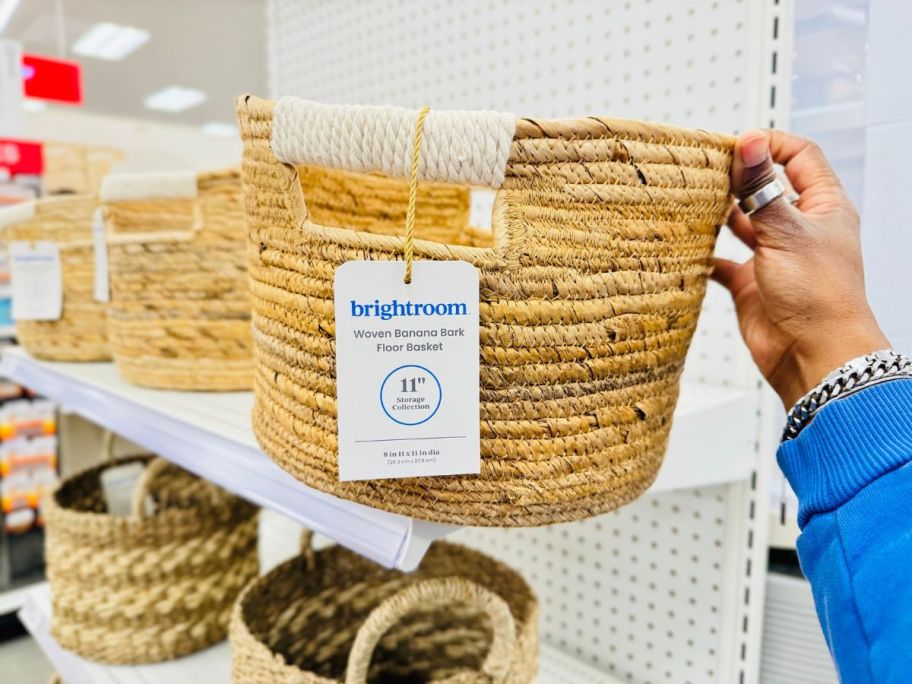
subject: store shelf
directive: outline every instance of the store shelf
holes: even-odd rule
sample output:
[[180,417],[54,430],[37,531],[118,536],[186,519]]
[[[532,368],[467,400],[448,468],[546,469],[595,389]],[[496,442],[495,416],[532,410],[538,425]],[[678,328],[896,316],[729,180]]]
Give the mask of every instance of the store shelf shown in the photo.
[[108,666],[89,661],[61,648],[50,634],[51,612],[51,597],[49,585],[45,584],[28,593],[25,604],[19,614],[19,618],[66,684],[178,684],[196,682],[230,682],[230,646],[225,642],[182,659],[152,665],[136,666]]
[[[26,603],[19,614],[21,621],[67,684],[196,684],[200,682],[229,682],[231,653],[229,644],[224,642],[198,653],[176,660],[152,665],[134,666],[109,666],[89,661],[61,648],[50,634],[51,610],[50,586],[45,584],[28,592]],[[543,643],[541,647],[539,684],[621,684],[617,680]]]
[[0,590],[0,616],[11,614],[20,610],[25,604],[28,594],[37,586],[44,583],[38,581],[7,589]]
[[[332,497],[305,486],[276,465],[258,449],[250,424],[253,393],[202,393],[149,390],[124,383],[111,363],[52,363],[36,361],[19,348],[9,348],[3,351],[0,374],[55,400],[66,410],[71,410],[184,467],[260,505],[272,509],[387,567],[414,569],[432,541],[452,531],[452,527],[407,518]],[[675,419],[668,455],[651,492],[717,484],[746,478],[752,469],[755,393],[702,385],[684,386]]]

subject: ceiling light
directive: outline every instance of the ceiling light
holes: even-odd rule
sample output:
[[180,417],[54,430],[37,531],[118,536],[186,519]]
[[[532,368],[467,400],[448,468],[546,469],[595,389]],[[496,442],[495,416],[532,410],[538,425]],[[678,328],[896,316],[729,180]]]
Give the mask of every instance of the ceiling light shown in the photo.
[[26,98],[22,100],[21,106],[22,110],[29,112],[41,112],[47,109],[46,103],[40,100],[31,98]]
[[102,22],[94,25],[73,44],[72,51],[78,55],[112,61],[121,60],[147,42],[150,37],[149,32],[134,27],[121,25],[108,22]]
[[0,0],[0,34],[4,31],[7,25],[18,7],[20,3],[20,0]]
[[198,105],[205,101],[207,97],[205,93],[199,90],[177,86],[170,86],[153,93],[144,99],[144,105],[150,109],[172,112],[180,112]]
[[231,124],[220,122],[206,122],[201,128],[203,133],[210,136],[217,137],[233,138],[238,136],[238,131],[237,127]]

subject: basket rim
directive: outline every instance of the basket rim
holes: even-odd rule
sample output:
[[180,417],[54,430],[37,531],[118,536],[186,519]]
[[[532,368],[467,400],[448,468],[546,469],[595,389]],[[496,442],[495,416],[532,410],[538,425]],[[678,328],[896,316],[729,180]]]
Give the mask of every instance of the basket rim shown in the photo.
[[[642,140],[656,144],[663,144],[659,136],[693,139],[698,146],[708,146],[728,152],[734,144],[736,137],[726,133],[716,132],[701,128],[688,127],[675,124],[593,114],[573,117],[551,118],[516,116],[516,133],[513,139],[556,137],[565,140],[581,140],[590,139],[594,130],[602,129],[617,137],[624,137],[617,134],[624,132],[630,133],[636,131],[644,132],[651,131],[654,137]],[[251,104],[273,108],[283,99],[262,98],[246,92],[236,98],[236,104],[239,109]],[[406,111],[417,116],[419,110],[385,105],[362,105],[345,104],[332,106],[341,110],[354,111],[359,109],[396,110]],[[443,110],[431,109],[432,112],[447,114],[486,114],[485,110]],[[543,132],[546,127],[559,135],[550,137]]]

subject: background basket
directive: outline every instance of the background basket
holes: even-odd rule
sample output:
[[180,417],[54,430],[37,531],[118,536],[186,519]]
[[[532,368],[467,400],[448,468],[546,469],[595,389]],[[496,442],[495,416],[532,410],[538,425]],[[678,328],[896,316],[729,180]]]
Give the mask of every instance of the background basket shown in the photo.
[[250,389],[252,375],[250,305],[246,271],[245,238],[240,179],[236,170],[202,174],[161,174],[108,176],[102,188],[107,231],[111,293],[109,331],[112,355],[123,378],[136,384],[163,389],[224,391]]
[[69,142],[48,141],[43,144],[42,154],[44,167],[41,179],[43,192],[47,194],[68,193],[98,195],[103,178],[109,174],[113,166],[124,161],[125,155],[121,150],[108,147],[90,146]]
[[21,345],[36,358],[55,361],[100,361],[110,359],[107,335],[106,310],[105,305],[94,300],[93,214],[99,204],[95,197],[86,195],[75,195],[48,198],[16,205],[0,210],[0,222],[4,242],[43,240],[55,242],[60,251],[63,286],[63,316],[57,321],[17,321],[16,334]]
[[[583,518],[608,511],[636,497],[652,483],[665,451],[683,363],[698,318],[718,228],[730,208],[729,175],[733,138],[646,123],[596,118],[546,121],[483,113],[430,113],[426,121],[419,176],[424,179],[498,188],[489,243],[460,246],[456,229],[434,232],[433,242],[416,230],[415,253],[417,259],[463,259],[480,270],[481,475],[413,478],[365,482],[338,481],[334,366],[333,273],[346,260],[401,259],[400,225],[381,225],[371,234],[353,220],[345,223],[356,230],[323,225],[305,202],[294,164],[322,164],[407,177],[417,113],[393,108],[328,106],[287,98],[278,103],[246,97],[237,102],[245,149],[243,165],[251,249],[256,371],[254,427],[262,448],[284,468],[313,487],[377,507],[420,518],[466,525],[539,525]],[[419,198],[417,217],[426,210]]]
[[480,553],[459,545],[439,542],[432,545],[418,570],[409,574],[383,568],[339,547],[330,547],[314,554],[307,552],[283,564],[250,585],[239,598],[232,616],[230,635],[233,653],[233,681],[237,684],[294,684],[338,682],[363,683],[365,672],[373,682],[441,681],[452,676],[459,682],[506,682],[524,684],[534,680],[538,663],[537,602],[529,587],[515,571]]
[[[45,502],[47,572],[53,599],[52,634],[61,646],[93,660],[118,664],[151,663],[190,654],[225,638],[232,604],[242,588],[257,575],[257,508],[165,461],[147,456],[116,458],[114,465],[140,460],[148,464],[136,496],[132,517],[115,517],[107,514],[100,479],[101,472],[112,463],[90,468],[61,482]],[[155,502],[155,513],[144,518],[142,509],[148,494]]]

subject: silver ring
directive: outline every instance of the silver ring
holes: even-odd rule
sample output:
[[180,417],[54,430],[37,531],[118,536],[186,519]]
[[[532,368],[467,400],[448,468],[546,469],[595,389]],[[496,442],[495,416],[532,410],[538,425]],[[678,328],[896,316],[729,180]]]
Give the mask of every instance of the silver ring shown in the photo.
[[785,187],[780,180],[774,179],[755,192],[740,200],[738,205],[744,213],[749,215],[763,208],[776,199],[782,196],[786,191]]
[[800,199],[800,195],[796,192],[793,191],[785,195],[784,199],[791,204],[795,204]]

